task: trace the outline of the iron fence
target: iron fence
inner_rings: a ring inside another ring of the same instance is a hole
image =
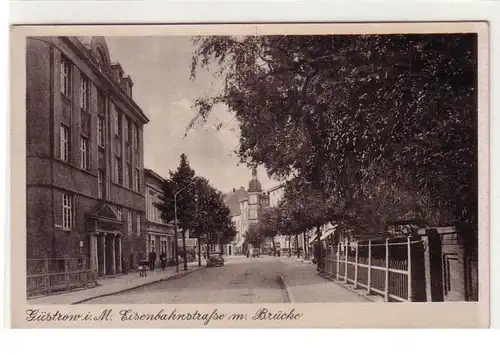
[[[33,296],[53,293],[63,291],[67,291],[81,288],[94,286],[96,283],[96,276],[91,267],[90,259],[80,258],[69,258],[47,259],[27,259],[27,277],[26,284],[28,297]]]
[[[412,244],[421,243],[420,239],[416,242],[407,237],[403,242],[389,240],[369,242],[362,244],[357,242],[350,246],[335,245],[328,248],[320,268],[323,274],[332,279],[354,285],[355,288],[365,288],[369,294],[380,294],[388,302],[406,302],[412,300],[412,287],[411,252]]]

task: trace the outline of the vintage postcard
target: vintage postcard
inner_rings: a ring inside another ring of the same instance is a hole
[[[405,23],[119,26],[17,26],[11,28],[11,168],[12,194],[11,276],[12,326],[19,328],[330,328],[487,327],[489,323],[489,237],[488,24],[479,22]]]

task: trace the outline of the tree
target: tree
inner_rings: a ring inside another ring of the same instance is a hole
[[[280,217],[279,213],[280,213],[279,209],[275,207],[269,207],[264,209],[262,213],[259,216],[258,223],[257,221],[258,228],[257,228],[264,238],[271,240],[273,247],[273,253],[276,257],[276,247],[275,238],[279,231],[279,221]]]
[[[202,236],[207,246],[207,253],[209,253],[209,246],[217,242],[222,251],[222,245],[230,243],[236,234],[236,230],[230,218],[230,211],[223,201],[222,193],[213,187],[206,178],[198,177],[196,181],[197,197],[197,216],[195,226],[193,233],[197,236],[198,244],[199,263],[201,263],[201,249]]]
[[[249,226],[243,237],[244,237],[246,243],[250,244],[257,248],[260,248],[261,244],[264,242],[265,238],[262,233],[260,233],[259,229],[258,224],[254,223]]]
[[[187,270],[186,238],[186,234],[190,230],[196,228],[196,217],[198,210],[197,208],[195,180],[195,171],[189,167],[189,163],[185,154],[181,154],[179,166],[175,172],[170,171],[170,178],[165,181],[162,188],[163,194],[160,198],[160,202],[158,206],[161,212],[161,216],[164,221],[169,222],[175,221],[175,210],[177,210],[177,217],[178,225],[182,231],[182,251],[184,262],[184,270]]]
[[[342,214],[351,216],[368,230],[377,229],[388,220],[389,211],[407,211],[428,219],[427,223],[460,223],[475,226],[477,222],[477,36],[473,34],[421,35],[297,36],[204,37],[195,39],[196,48],[191,66],[193,79],[199,67],[210,68],[213,63],[219,68],[213,73],[224,80],[223,92],[198,99],[195,104],[198,112],[191,125],[207,120],[213,107],[219,104],[226,105],[238,121],[241,133],[238,153],[243,163],[263,165],[271,176],[278,178],[298,177],[341,203],[345,210]],[[366,209],[367,205],[375,205],[383,198],[386,209]],[[406,197],[412,196],[412,206],[408,206]],[[381,193],[385,189],[393,194]]]

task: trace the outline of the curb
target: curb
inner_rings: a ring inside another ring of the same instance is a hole
[[[290,286],[285,282],[285,278],[281,275],[278,275],[278,282],[284,292],[285,298],[285,303],[296,303],[293,296],[292,295],[289,290]]]
[[[127,288],[116,291],[105,293],[98,295],[90,297],[85,298],[85,299],[70,303],[70,305],[75,305],[99,298],[119,294],[128,291],[140,288],[141,287],[151,285],[156,283],[161,282],[172,280],[188,275],[198,270],[204,269],[202,267],[197,267],[191,270],[163,278],[145,283],[143,284]]]
[[[340,286],[347,290],[352,292],[366,299],[371,302],[379,302],[377,298],[372,298],[378,296],[372,296],[365,293],[363,293],[359,291],[353,287],[350,287],[349,285],[326,276],[320,273],[318,273],[318,275],[331,282],[335,283],[335,284]]]

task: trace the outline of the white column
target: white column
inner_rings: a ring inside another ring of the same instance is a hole
[[[408,261],[407,259],[408,265],[407,269],[408,275],[407,281],[408,285],[408,301],[412,302],[412,267],[411,248],[411,239],[409,235],[407,238],[407,245]]]
[[[118,272],[121,273],[123,272],[122,257],[123,259],[122,252],[122,240],[121,235],[119,235],[117,236],[118,240],[118,252],[119,256],[118,267]]]
[[[387,303],[389,300],[389,241],[386,237],[385,248],[385,287],[384,298]]]
[[[103,234],[101,237],[102,242],[101,243],[102,247],[103,259],[103,275],[106,275],[106,238],[107,234],[105,233],[104,233]]]
[[[371,292],[371,261],[372,263],[371,251],[372,247],[371,246],[372,242],[373,241],[369,240],[368,247],[368,274],[367,289],[367,293],[370,294]]]
[[[97,250],[98,252],[97,245],[97,235],[93,234],[90,237],[90,248],[91,266],[92,270],[96,273],[96,277],[98,274],[98,257]]]
[[[111,239],[111,247],[112,261],[112,265],[111,263],[112,268],[111,272],[112,274],[116,274],[116,268],[117,270],[116,263],[116,254],[115,247],[116,245],[115,240],[116,236],[112,234]]]
[[[336,263],[337,267],[336,270],[336,279],[339,280],[340,275],[339,271],[340,265],[340,243],[338,243],[337,246],[337,256]]]
[[[357,240],[355,243],[355,249],[356,247],[355,254],[355,270],[354,283],[354,287],[357,288],[358,286],[358,272],[359,254],[359,244]]]

